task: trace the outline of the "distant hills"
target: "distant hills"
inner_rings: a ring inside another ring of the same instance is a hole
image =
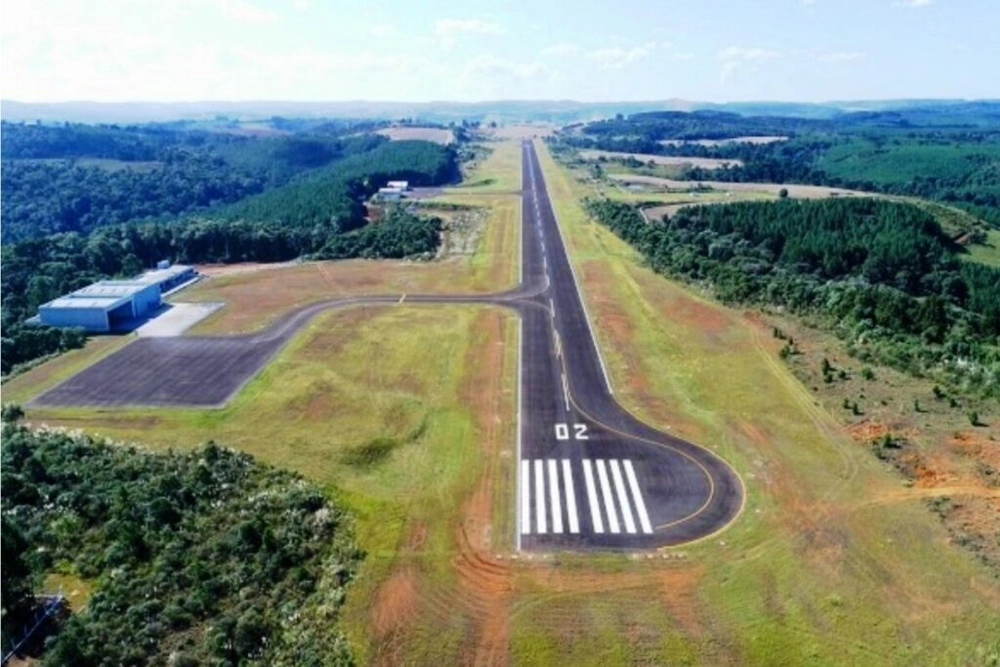
[[[468,103],[442,101],[422,102],[323,101],[311,102],[279,101],[113,102],[76,101],[53,103],[20,102],[13,100],[0,100],[0,117],[6,121],[48,122],[123,123],[166,122],[185,120],[266,120],[274,117],[297,118],[405,119],[435,123],[459,122],[463,120],[501,123],[524,122],[547,122],[565,124],[651,111],[681,111],[712,110],[748,115],[774,115],[810,118],[830,118],[845,113],[862,111],[881,112],[890,110],[921,111],[960,117],[966,114],[1000,116],[1000,100],[918,100],[837,101],[818,103],[748,101],[744,102],[714,103],[669,99],[656,101],[624,102],[580,102],[569,100],[534,100],[492,101]]]

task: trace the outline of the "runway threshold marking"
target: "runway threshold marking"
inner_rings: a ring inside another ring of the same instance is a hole
[[[547,531],[547,521],[545,505],[544,484],[544,475],[543,462],[540,458],[535,461],[535,480],[536,519],[536,526],[538,534],[545,534]]]
[[[622,463],[630,486],[643,532],[650,535],[653,531],[643,498],[640,490],[631,460],[626,460]]]
[[[595,533],[604,533],[604,527],[599,507],[594,481],[591,462],[588,458],[583,460],[584,477],[593,528]]]
[[[624,520],[626,531],[630,534],[636,534],[636,527],[630,507],[623,480],[618,460],[609,460],[612,477]]]
[[[520,501],[521,512],[520,510],[521,525],[520,530],[521,534],[530,534],[530,488],[529,484],[530,478],[530,461],[526,459],[521,461],[521,468]]]
[[[596,461],[596,466],[600,483],[601,491],[605,505],[609,526],[612,533],[620,533],[620,526],[614,505],[610,486],[605,465],[605,461],[600,459]]]
[[[570,533],[576,534],[580,532],[579,522],[576,503],[575,490],[571,468],[571,464],[569,459],[562,460],[564,486],[566,497],[567,508],[569,527]]]
[[[555,459],[548,459],[549,485],[552,516],[553,533],[559,534],[563,533],[563,526],[561,504],[559,490],[560,492],[557,463]]]

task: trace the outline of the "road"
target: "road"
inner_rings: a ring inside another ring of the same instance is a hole
[[[711,534],[730,524],[741,511],[744,493],[741,481],[731,467],[709,450],[652,428],[621,407],[616,401],[564,245],[533,144],[522,143],[521,278],[517,287],[507,292],[477,296],[405,295],[406,304],[478,303],[508,306],[519,313],[518,433],[517,437],[516,542],[518,550],[589,549],[645,549],[685,543]],[[403,300],[403,294],[331,299],[304,307],[261,333],[241,336],[139,339],[61,383],[29,404],[41,407],[75,405],[112,406],[154,405],[215,407],[226,404],[313,316],[327,309],[365,305],[390,305]]]

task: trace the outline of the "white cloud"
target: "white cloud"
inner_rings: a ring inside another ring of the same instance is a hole
[[[395,30],[394,26],[387,24],[375,24],[369,29],[370,34],[375,37],[385,37],[391,35]]]
[[[656,42],[648,42],[645,44],[628,49],[617,47],[600,48],[586,53],[585,57],[590,60],[596,61],[602,69],[617,69],[647,58],[656,48]]]
[[[933,4],[934,0],[902,0],[902,2],[896,3],[903,6],[911,8],[916,8],[928,6]]]
[[[526,79],[550,75],[549,70],[543,64],[536,62],[525,63],[505,59],[490,55],[482,55],[471,60],[466,64],[464,73],[467,78],[473,78],[484,77],[492,79]]]
[[[580,53],[580,48],[570,43],[562,42],[545,48],[541,52],[541,56],[546,57],[566,57],[576,55]]]
[[[733,46],[719,51],[717,55],[721,63],[721,78],[722,82],[728,81],[740,70],[744,68],[756,69],[762,63],[781,56],[779,52],[761,48],[746,48]]]
[[[504,28],[497,23],[475,19],[441,19],[435,22],[434,34],[444,37],[462,34],[491,34],[498,35],[506,33]]]

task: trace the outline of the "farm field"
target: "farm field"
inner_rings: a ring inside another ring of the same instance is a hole
[[[427,127],[392,127],[383,129],[377,131],[377,133],[388,137],[392,140],[424,140],[446,145],[454,142],[454,136],[450,129]]]
[[[661,140],[660,144],[674,146],[688,144],[694,144],[704,146],[717,146],[736,143],[745,143],[759,145],[786,141],[790,138],[786,136],[740,136],[724,139],[708,139],[686,140],[673,139]]]
[[[787,189],[789,197],[800,198],[823,198],[833,196],[872,196],[871,194],[860,191],[822,186],[787,184],[761,183],[744,183],[713,181],[685,181],[641,175],[621,174],[613,174],[608,178],[624,183],[635,183],[678,190],[687,191],[699,185],[710,189],[732,192],[761,192],[777,196],[781,189]]]
[[[652,162],[658,165],[688,165],[708,169],[714,169],[742,164],[740,160],[724,160],[694,157],[674,157],[649,154],[612,152],[600,150],[581,150],[580,155],[584,160],[594,161],[600,158],[613,159],[622,159],[633,158],[645,163]]]
[[[462,184],[445,189],[446,193],[454,195],[459,194],[510,193],[518,192],[521,186],[520,177],[520,143],[516,140],[504,140],[485,144],[489,151],[485,157],[478,159],[464,169]]]

